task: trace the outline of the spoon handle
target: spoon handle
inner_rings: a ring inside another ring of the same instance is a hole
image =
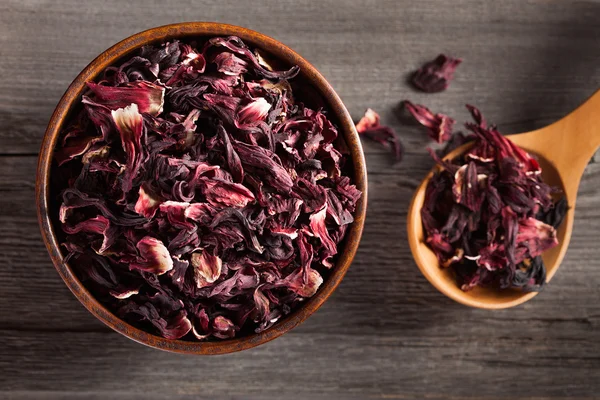
[[[568,115],[558,122],[564,123],[564,133],[569,135],[569,141],[573,147],[577,152],[574,156],[581,159],[586,166],[590,159],[600,146],[600,90],[597,90],[589,99]]]
[[[542,142],[542,155],[553,162],[563,178],[566,191],[575,198],[581,177],[589,161],[600,146],[600,90],[598,90],[586,101],[572,112],[558,121],[536,132],[536,140]]]

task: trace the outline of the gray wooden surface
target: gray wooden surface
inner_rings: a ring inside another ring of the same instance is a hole
[[[507,134],[530,130],[552,122],[572,110],[600,86],[600,2],[548,0],[473,1],[443,0],[318,1],[298,0],[235,1],[177,0],[148,1],[0,0],[0,398],[13,399],[158,399],[169,398],[200,399],[318,399],[323,398],[440,399],[599,398],[600,378],[600,164],[590,163],[582,182],[572,242],[562,267],[546,290],[530,302],[514,309],[493,312],[465,308],[440,295],[420,274],[411,257],[405,234],[406,209],[413,191],[432,163],[425,150],[429,142],[421,130],[398,117],[398,102],[408,98],[465,120],[464,102],[474,103]],[[223,21],[259,30],[282,41],[314,63],[336,89],[355,118],[370,106],[398,131],[408,151],[403,163],[392,167],[387,151],[365,142],[370,188],[369,208],[363,240],[354,264],[334,296],[302,326],[269,344],[238,354],[205,358],[169,354],[138,345],[108,329],[87,312],[69,292],[53,268],[40,237],[35,215],[34,192],[36,157],[45,126],[58,99],[76,74],[101,51],[128,35],[150,27],[188,20]],[[405,84],[406,75],[421,63],[443,51],[464,58],[451,89],[435,96],[416,93]]]

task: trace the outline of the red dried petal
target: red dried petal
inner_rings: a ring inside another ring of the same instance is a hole
[[[520,247],[525,247],[530,257],[535,257],[539,255],[543,252],[558,245],[558,241],[556,235],[556,231],[553,227],[531,217],[519,221],[518,230],[516,241]],[[516,259],[517,263],[523,260]]]
[[[96,102],[105,106],[112,110],[128,107],[131,104],[136,104],[140,113],[147,113],[156,116],[162,112],[164,101],[165,87],[146,81],[136,81],[130,82],[118,87],[100,85],[93,82],[87,82],[86,84],[90,90],[94,93]]]
[[[232,321],[225,317],[221,316],[217,316],[213,321],[212,325],[213,329],[213,335],[218,338],[225,339],[233,337],[235,334],[235,326]]]
[[[102,139],[101,135],[100,137],[89,136],[82,136],[80,137],[74,137],[68,140],[64,146],[60,149],[56,151],[54,156],[59,166],[73,159],[86,153],[91,147],[95,143],[96,143]]]
[[[120,300],[126,299],[134,295],[139,294],[139,290],[140,288],[139,286],[137,287],[119,287],[113,290],[109,291],[110,295]]]
[[[246,62],[232,53],[228,52],[222,52],[214,57],[214,62],[217,66],[218,71],[227,75],[231,75],[235,76],[240,75],[248,71]]]
[[[167,201],[160,204],[159,208],[162,213],[166,214],[168,221],[171,225],[180,229],[192,229],[193,225],[187,220],[186,215],[186,211],[190,204],[191,203],[185,202]]]
[[[192,325],[190,321],[184,312],[182,312],[175,317],[170,321],[168,325],[161,329],[161,333],[165,338],[174,340],[179,339],[186,335],[192,329]]]
[[[473,162],[469,162],[458,169],[454,176],[453,194],[456,203],[461,204],[473,211],[478,211],[484,201],[487,176],[483,174],[477,174],[477,165]]]
[[[254,194],[244,186],[240,184],[214,179],[207,179],[202,181],[203,193],[210,204],[217,206],[222,205],[241,208],[245,207],[246,205],[255,200]]]
[[[376,112],[369,108],[361,119],[356,125],[357,132],[370,140],[389,146],[396,161],[397,162],[401,161],[403,154],[403,148],[401,143],[398,139],[395,132],[391,127],[380,125],[380,117]]]
[[[428,135],[434,140],[439,143],[442,143],[448,140],[452,135],[452,131],[455,120],[443,114],[434,114],[427,108],[421,105],[414,104],[409,101],[404,101],[404,106],[420,124],[428,128]]]
[[[191,219],[203,225],[210,224],[213,218],[216,213],[216,208],[208,203],[193,203],[186,207],[184,213],[184,217]]]
[[[271,105],[264,98],[261,97],[254,99],[246,105],[240,107],[237,112],[237,120],[240,125],[257,122],[265,119],[271,109]]]
[[[431,93],[443,91],[448,87],[450,82],[457,67],[462,61],[461,59],[454,58],[441,54],[435,59],[425,64],[415,72],[412,78],[413,85],[422,91]]]
[[[364,116],[362,117],[356,125],[356,128],[359,133],[362,133],[367,130],[379,127],[380,125],[380,115],[370,108],[369,107],[365,112]]]

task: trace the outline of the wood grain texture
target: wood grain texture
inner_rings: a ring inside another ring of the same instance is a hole
[[[398,113],[398,103],[406,97],[455,116],[460,122],[468,116],[462,104],[474,103],[507,134],[539,128],[568,113],[600,87],[600,1],[510,0],[499,2],[423,0],[321,1],[296,0],[236,1],[145,1],[5,0],[0,3],[0,351],[0,399],[145,398],[275,399],[338,398],[442,399],[597,398],[600,383],[600,164],[592,163],[587,168],[579,194],[573,237],[563,265],[549,287],[532,301],[514,309],[493,312],[465,308],[442,296],[419,274],[406,243],[406,211],[413,191],[432,164],[424,148],[430,144],[423,132]],[[369,179],[369,209],[361,248],[343,283],[325,305],[303,325],[271,343],[243,353],[209,358],[186,357],[148,349],[115,334],[95,319],[72,296],[54,270],[39,235],[34,204],[35,158],[49,115],[69,83],[92,58],[122,38],[148,27],[188,20],[211,20],[237,24],[269,34],[296,50],[321,70],[357,119],[367,106],[375,109],[398,131],[408,151],[402,164],[392,166],[387,151],[365,142]],[[417,94],[404,83],[408,72],[439,52],[448,52],[464,59],[449,90],[437,95]]]

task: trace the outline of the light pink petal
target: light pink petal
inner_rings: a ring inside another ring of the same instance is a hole
[[[191,264],[194,269],[194,279],[198,288],[210,286],[220,277],[222,268],[222,261],[218,256],[214,256],[207,251],[193,253],[191,257]]]
[[[323,245],[330,255],[333,255],[337,253],[337,249],[335,243],[331,238],[328,232],[326,227],[325,220],[327,209],[327,204],[321,210],[315,213],[310,216],[310,227],[315,237],[319,237]]]
[[[157,196],[150,192],[145,189],[143,184],[139,190],[139,196],[137,201],[135,205],[135,212],[147,218],[152,218],[159,207],[162,201]]]
[[[376,128],[380,126],[380,115],[370,108],[366,110],[365,114],[359,121],[356,125],[356,128],[359,133],[362,133],[370,129]]]
[[[218,338],[225,339],[233,337],[235,334],[235,326],[232,321],[225,317],[221,316],[217,316],[213,321],[212,328],[213,326],[213,335]]]
[[[213,205],[223,205],[232,207],[243,208],[249,203],[254,201],[255,197],[253,193],[243,185],[222,180],[214,179],[205,179],[203,182],[204,189],[203,193],[208,201]]]
[[[110,295],[118,299],[123,300],[121,299],[126,299],[134,295],[139,294],[139,287],[133,288],[122,287],[118,287],[113,290],[109,291]]]
[[[299,269],[291,275],[288,281],[289,288],[300,296],[305,297],[312,297],[317,291],[323,282],[323,279],[319,272],[309,267],[305,269]]]
[[[139,241],[136,246],[140,254],[140,261],[129,265],[131,270],[135,269],[159,275],[166,273],[173,268],[173,262],[170,254],[168,250],[164,245],[163,242],[153,237],[147,236]]]
[[[260,97],[255,99],[248,104],[239,108],[237,113],[238,119],[238,124],[244,124],[251,123],[259,121],[264,120],[271,108],[271,105],[264,98]]]
[[[138,111],[138,106],[134,103],[127,107],[118,109],[111,112],[113,119],[121,138],[123,149],[127,156],[127,162],[125,171],[127,175],[123,180],[123,190],[126,194],[131,188],[133,179],[137,174],[142,158],[142,149],[141,140],[143,129],[143,119],[141,115]]]

